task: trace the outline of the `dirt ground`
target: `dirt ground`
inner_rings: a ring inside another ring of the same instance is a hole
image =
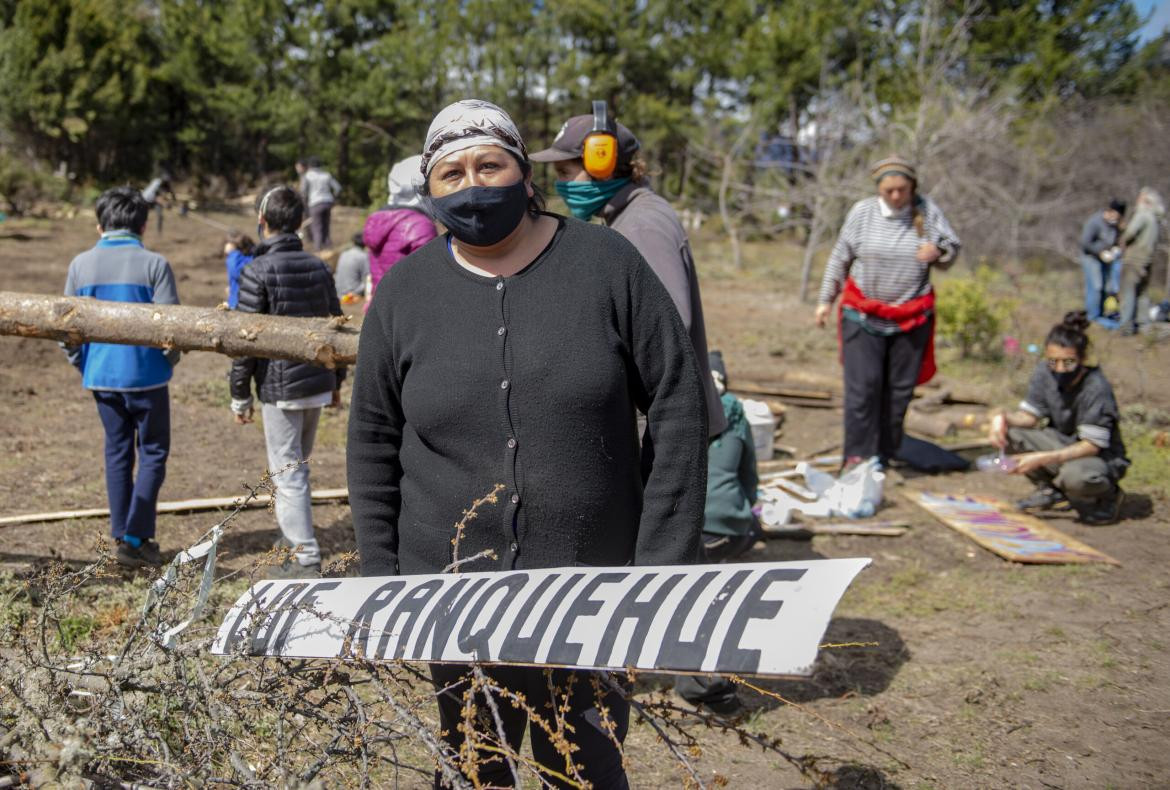
[[[811,680],[761,683],[772,696],[744,690],[752,728],[779,737],[792,755],[824,755],[839,787],[1166,787],[1170,770],[1166,740],[1170,727],[1170,602],[1169,454],[1153,438],[1170,418],[1170,343],[1100,336],[1095,349],[1126,413],[1125,436],[1137,463],[1125,486],[1130,494],[1121,524],[1103,528],[1084,527],[1065,517],[1053,525],[1120,560],[1122,566],[1024,566],[1003,561],[922,513],[903,499],[902,490],[987,493],[1014,499],[1029,488],[1020,478],[967,473],[936,477],[895,475],[881,517],[905,519],[913,528],[902,538],[818,537],[811,541],[771,540],[751,555],[762,560],[866,556],[874,559],[843,599],[825,642],[877,642],[877,646],[825,650]],[[105,506],[101,433],[92,401],[54,342],[0,336],[0,515]],[[698,245],[710,346],[724,350],[731,378],[806,381],[839,376],[832,333],[811,327],[811,309],[796,300],[795,252],[782,247],[754,247],[745,271],[723,268],[713,242]],[[173,446],[163,500],[236,495],[264,471],[264,441],[259,425],[236,426],[228,413],[227,358],[200,352],[184,356],[172,383]],[[90,213],[68,220],[0,223],[0,290],[59,294],[70,258],[96,240]],[[150,229],[144,241],[172,261],[183,303],[212,306],[225,298],[221,231],[169,213],[162,236]],[[11,573],[53,557],[85,562],[108,525],[91,520],[3,527],[0,569]],[[1071,271],[1009,276],[1000,285],[1016,305],[1011,331],[1026,347],[1078,299],[1079,283]],[[734,787],[806,787],[807,781],[788,765],[712,732],[698,761],[702,771],[723,773]],[[1035,356],[992,363],[959,362],[944,352],[942,375],[1007,406],[1019,400]],[[311,468],[314,487],[344,487],[345,409],[324,415]],[[838,410],[790,408],[782,442],[809,452],[826,447],[841,435]],[[269,548],[276,528],[269,512],[246,512],[224,541],[224,568],[237,568]],[[663,761],[651,733],[636,728],[629,741],[634,787],[679,787],[682,778]],[[354,549],[349,513],[345,505],[321,505],[314,512],[323,550],[330,557]],[[218,519],[206,514],[160,516],[157,535],[165,554],[190,544]],[[334,238],[346,239],[360,226],[360,212],[341,209],[334,218]],[[245,214],[208,214],[222,224],[250,227]]]

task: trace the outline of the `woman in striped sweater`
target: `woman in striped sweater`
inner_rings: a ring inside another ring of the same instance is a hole
[[[934,293],[930,283],[930,268],[948,269],[959,252],[960,242],[936,203],[917,193],[917,175],[913,164],[896,155],[876,163],[871,171],[879,194],[859,201],[851,208],[826,266],[815,316],[818,326],[825,326],[835,300],[840,294],[839,331],[845,386],[844,468],[876,455],[884,464],[896,455],[903,438],[903,419],[916,385],[933,377]]]

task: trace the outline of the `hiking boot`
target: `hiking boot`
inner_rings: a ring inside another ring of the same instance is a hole
[[[313,579],[320,578],[321,572],[321,566],[320,562],[304,565],[300,564],[294,557],[278,565],[271,565],[263,571],[262,576],[266,579],[282,580],[293,579]]]
[[[1050,509],[1067,501],[1064,494],[1052,486],[1043,485],[1037,487],[1030,495],[1016,502],[1016,507],[1021,510],[1035,509],[1039,510]]]
[[[161,567],[163,563],[158,544],[152,540],[143,541],[137,548],[119,538],[115,554],[115,560],[122,566],[131,568],[152,567]]]
[[[1119,520],[1121,508],[1124,501],[1124,492],[1118,487],[1110,494],[1085,502],[1074,502],[1073,504],[1078,514],[1078,519],[1081,523],[1092,526],[1102,526],[1114,524]]]

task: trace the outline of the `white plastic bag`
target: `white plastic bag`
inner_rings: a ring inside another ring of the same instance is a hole
[[[806,486],[818,495],[818,503],[825,502],[834,514],[853,519],[871,517],[882,503],[884,474],[880,469],[878,459],[874,457],[855,466],[838,479],[804,464],[797,467],[805,476]]]

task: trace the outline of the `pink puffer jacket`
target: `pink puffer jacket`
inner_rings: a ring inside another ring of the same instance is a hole
[[[437,235],[433,222],[422,212],[406,208],[391,208],[378,211],[368,217],[363,230],[363,239],[370,256],[371,293],[367,295],[367,305],[380,280],[394,264],[432,239]]]

